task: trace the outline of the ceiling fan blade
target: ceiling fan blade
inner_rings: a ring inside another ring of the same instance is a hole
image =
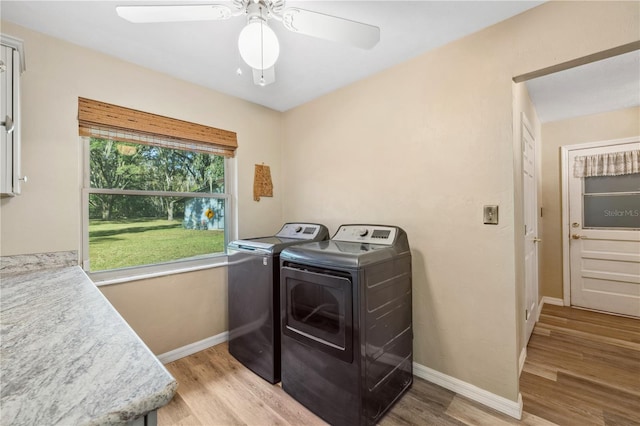
[[[117,14],[124,19],[134,23],[174,22],[216,20],[224,20],[232,17],[232,12],[230,8],[224,5],[214,4],[206,5],[177,5],[117,6],[116,9]]]
[[[295,8],[290,8],[283,11],[282,16],[283,25],[290,31],[328,40],[346,43],[365,49],[370,49],[376,45],[380,39],[380,31],[379,27],[307,10]]]

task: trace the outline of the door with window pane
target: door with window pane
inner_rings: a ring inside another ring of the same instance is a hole
[[[576,177],[576,173],[571,173],[569,184],[569,234],[571,305],[614,313],[640,317],[640,173],[634,173],[611,176],[590,176]],[[613,145],[605,147],[572,150],[569,154],[569,164],[572,168],[578,158],[639,150],[640,143],[635,142],[619,145]]]

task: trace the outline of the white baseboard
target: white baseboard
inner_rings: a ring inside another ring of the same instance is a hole
[[[519,393],[517,402],[510,400],[453,377],[414,362],[413,366],[414,370],[414,375],[466,397],[486,406],[517,419],[520,420],[522,416],[523,404],[521,396]]]
[[[555,298],[551,297],[543,296],[541,305],[547,304],[560,306],[564,306],[564,302],[563,299],[559,298]]]
[[[524,366],[527,354],[527,346],[523,347],[519,357],[519,374],[521,374]]]
[[[216,345],[224,342],[228,340],[228,331],[219,334],[184,346],[159,355],[157,357],[161,363],[165,364],[190,355]]]

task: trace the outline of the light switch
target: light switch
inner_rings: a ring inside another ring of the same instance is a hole
[[[484,224],[498,224],[498,206],[496,205],[485,205],[484,208],[483,212]]]

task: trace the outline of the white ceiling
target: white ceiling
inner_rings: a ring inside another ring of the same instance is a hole
[[[281,43],[281,54],[276,66],[276,83],[263,87],[254,85],[250,69],[242,62],[237,49],[237,38],[245,22],[242,16],[223,21],[151,24],[132,24],[116,16],[115,6],[135,4],[198,4],[215,3],[231,5],[231,1],[130,1],[13,1],[1,0],[0,5],[1,19],[188,81],[280,111],[285,111],[344,86],[537,6],[544,1],[287,1],[286,7],[297,7],[375,25],[381,28],[381,42],[371,50],[361,50],[350,46],[289,32],[277,21],[269,21]],[[542,122],[639,105],[640,66],[636,52],[594,65],[589,65],[529,81],[527,85]],[[236,72],[239,66],[245,72],[239,76]],[[596,87],[604,87],[596,93],[591,90]],[[27,71],[29,53],[26,45]]]
[[[631,107],[640,106],[640,51],[631,52],[530,80],[526,84],[532,100],[536,108],[540,121],[544,123]]]
[[[231,5],[231,1],[130,1],[11,1],[1,0],[0,15],[2,19],[67,41],[237,97],[281,111],[287,110],[430,50],[448,43],[539,5],[542,1],[288,1],[284,7],[293,6],[378,26],[381,30],[381,41],[372,50],[364,50],[287,31],[278,21],[269,21],[281,42],[281,55],[275,67],[276,83],[263,87],[254,85],[250,69],[242,61],[237,50],[237,38],[246,21],[242,16],[223,21],[188,22],[153,24],[132,24],[117,16],[114,6],[134,4],[192,4],[215,3]],[[239,66],[245,70],[241,77],[235,73]]]

